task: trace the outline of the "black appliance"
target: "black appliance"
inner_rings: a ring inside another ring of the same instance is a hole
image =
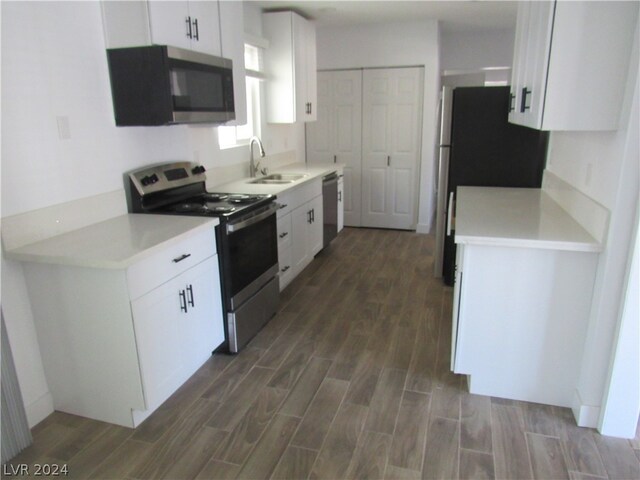
[[[222,123],[235,119],[232,60],[168,46],[151,46],[111,49],[107,50],[112,95],[116,125],[121,126],[152,126],[185,123]]]
[[[545,165],[548,140],[548,133],[508,123],[508,114],[510,107],[510,87],[500,87],[460,87],[452,89],[445,86],[442,97],[438,195],[438,209],[436,223],[436,277],[442,275],[446,285],[453,285],[455,262],[455,194],[457,186],[517,187],[540,188]]]
[[[260,194],[252,195],[207,192],[205,186],[206,177],[204,167],[191,162],[176,162],[140,169],[129,174],[130,198],[130,212],[135,213],[204,216],[217,217],[221,222],[216,228],[217,247],[220,264],[221,283],[225,323],[225,334],[228,350],[234,353],[239,351],[269,320],[276,312],[279,302],[278,264],[276,218],[277,205],[273,195]]]

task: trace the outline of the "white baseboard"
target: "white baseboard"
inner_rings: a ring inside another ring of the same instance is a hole
[[[424,224],[418,223],[416,226],[416,233],[425,234],[431,233],[430,232],[430,225],[428,224]]]
[[[25,405],[27,420],[30,428],[32,428],[43,420],[54,411],[53,400],[51,394],[48,392],[34,402],[28,405]]]
[[[582,427],[597,428],[600,414],[600,406],[584,405],[577,389],[574,392],[572,404],[572,410],[578,426]]]

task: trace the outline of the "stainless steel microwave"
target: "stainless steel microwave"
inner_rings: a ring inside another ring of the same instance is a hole
[[[235,119],[232,60],[168,46],[153,45],[140,47],[108,49],[107,54],[116,126],[152,126],[189,123],[207,123],[220,124]]]

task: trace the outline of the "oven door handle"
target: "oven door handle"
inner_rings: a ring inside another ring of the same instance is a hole
[[[236,232],[252,225],[268,217],[273,214],[277,211],[279,207],[274,202],[263,212],[250,217],[245,220],[241,220],[234,223],[228,223],[226,227],[227,233],[231,233]]]

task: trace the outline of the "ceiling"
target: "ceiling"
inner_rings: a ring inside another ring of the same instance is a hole
[[[517,1],[477,1],[459,0],[437,1],[426,0],[406,1],[381,0],[375,1],[368,0],[346,1],[309,1],[299,0],[291,1],[269,0],[261,0],[248,2],[266,10],[292,9],[309,19],[314,20],[318,26],[346,26],[350,25],[435,19],[440,21],[442,32],[455,32],[480,31],[498,29],[515,29]]]

